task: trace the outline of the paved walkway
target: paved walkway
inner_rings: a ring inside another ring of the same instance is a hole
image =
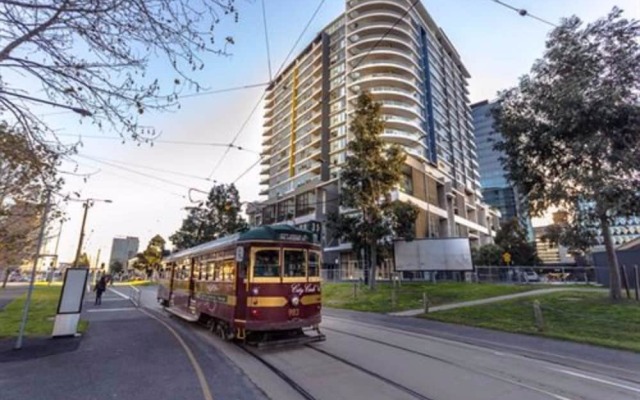
[[[518,293],[493,297],[465,302],[454,303],[431,307],[429,309],[430,313],[458,308],[474,306],[514,299],[565,291],[595,291],[602,292],[607,290],[606,289],[586,288],[564,287],[562,288],[553,288],[541,289]],[[410,317],[424,314],[424,309],[414,309],[399,312],[389,313],[389,315],[395,316]]]
[[[148,400],[220,400],[255,400],[264,398],[258,389],[223,355],[197,341],[193,332],[194,326],[156,316],[133,306],[132,302],[122,297],[125,291],[117,287],[106,292],[101,306],[94,306],[95,293],[86,294],[82,318],[89,321],[89,329],[81,338],[26,338],[22,350],[13,350],[14,339],[0,341],[0,399],[7,400],[47,399],[52,400],[100,400],[125,399]]]

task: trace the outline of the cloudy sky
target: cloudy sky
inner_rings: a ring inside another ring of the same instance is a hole
[[[236,144],[249,150],[230,150],[211,178],[221,182],[232,182],[257,160],[261,139],[261,108],[249,119],[249,114],[259,101],[263,87],[187,98],[181,101],[181,109],[171,113],[145,115],[144,123],[162,134],[153,147],[114,139],[116,134],[78,123],[78,118],[68,114],[52,115],[46,118],[57,130],[63,142],[71,143],[81,137],[83,145],[75,158],[81,173],[96,172],[88,180],[65,175],[67,192],[79,192],[84,197],[114,200],[112,204],[98,203],[90,210],[87,224],[85,248],[94,261],[99,249],[101,262],[108,261],[112,238],[118,236],[137,236],[142,248],[157,232],[166,238],[179,227],[189,202],[186,198],[188,186],[206,191],[212,183],[206,179],[225,152],[225,147],[178,144],[174,142],[228,143],[240,131]],[[542,54],[549,26],[530,18],[524,18],[490,0],[422,0],[426,7],[457,48],[472,75],[470,82],[471,101],[477,101],[495,97],[497,91],[515,85],[518,77],[529,70],[534,60]],[[230,57],[207,56],[205,69],[196,77],[204,87],[212,90],[268,82],[269,76],[261,3],[257,0],[237,0],[240,11],[239,23],[227,21],[217,27],[219,36],[233,36],[235,43]],[[272,71],[276,71],[284,61],[298,36],[321,0],[266,0],[266,9]],[[575,13],[588,22],[604,15],[614,6],[622,7],[629,17],[640,18],[640,0],[503,0],[517,7],[554,22]],[[71,261],[76,247],[83,212],[79,203],[70,203],[64,207],[70,219],[63,226],[60,247],[61,261]],[[344,0],[326,0],[296,50],[300,50],[327,24],[344,10]],[[244,201],[258,200],[258,167],[236,182]],[[172,79],[174,72],[159,60],[152,63],[151,72],[165,79]]]

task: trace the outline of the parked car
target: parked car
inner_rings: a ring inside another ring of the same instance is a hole
[[[540,282],[540,278],[539,276],[534,270],[530,269],[525,269],[522,273],[523,278],[525,282]]]

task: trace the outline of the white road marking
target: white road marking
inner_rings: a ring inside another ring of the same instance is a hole
[[[108,288],[108,290],[118,295],[127,300],[130,300],[130,297],[112,288]]]
[[[640,388],[638,388],[610,381],[596,377],[580,373],[562,369],[550,368],[558,372],[593,381],[606,384],[617,387],[632,391],[640,394]]]
[[[123,308],[113,308],[97,309],[87,310],[87,312],[110,312],[123,311],[136,310],[136,308],[132,307],[127,307]]]

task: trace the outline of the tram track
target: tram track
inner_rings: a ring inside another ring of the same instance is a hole
[[[309,344],[303,346],[330,358],[367,375],[409,395],[414,398],[421,400],[435,400],[399,383],[393,381],[375,372],[354,363],[346,359]],[[248,348],[248,345],[237,344],[240,348],[258,361],[274,373],[290,386],[294,390],[304,398],[310,400],[318,399],[310,393],[283,371],[260,355]]]
[[[356,364],[352,362],[341,357],[311,345],[306,345],[304,346],[313,350],[351,367],[357,370],[375,378],[395,388],[408,394],[417,399],[424,400],[433,400],[435,399],[425,396],[418,392],[405,386],[393,381],[377,373]]]
[[[499,375],[496,373],[491,373],[481,369],[475,368],[427,353],[411,349],[379,340],[334,328],[323,327],[323,330],[330,331],[374,343],[406,352],[415,355],[441,362],[474,373],[479,374],[511,384],[542,394],[546,395],[557,400],[568,400],[568,398],[562,395],[556,394],[544,389],[532,386],[522,382],[522,380],[514,377],[510,378]]]
[[[315,397],[288,375],[272,363],[268,361],[263,357],[248,348],[247,349],[247,345],[241,344],[237,344],[238,347],[262,364],[275,374],[292,388],[296,392],[304,398],[308,400],[317,400],[317,398]]]

